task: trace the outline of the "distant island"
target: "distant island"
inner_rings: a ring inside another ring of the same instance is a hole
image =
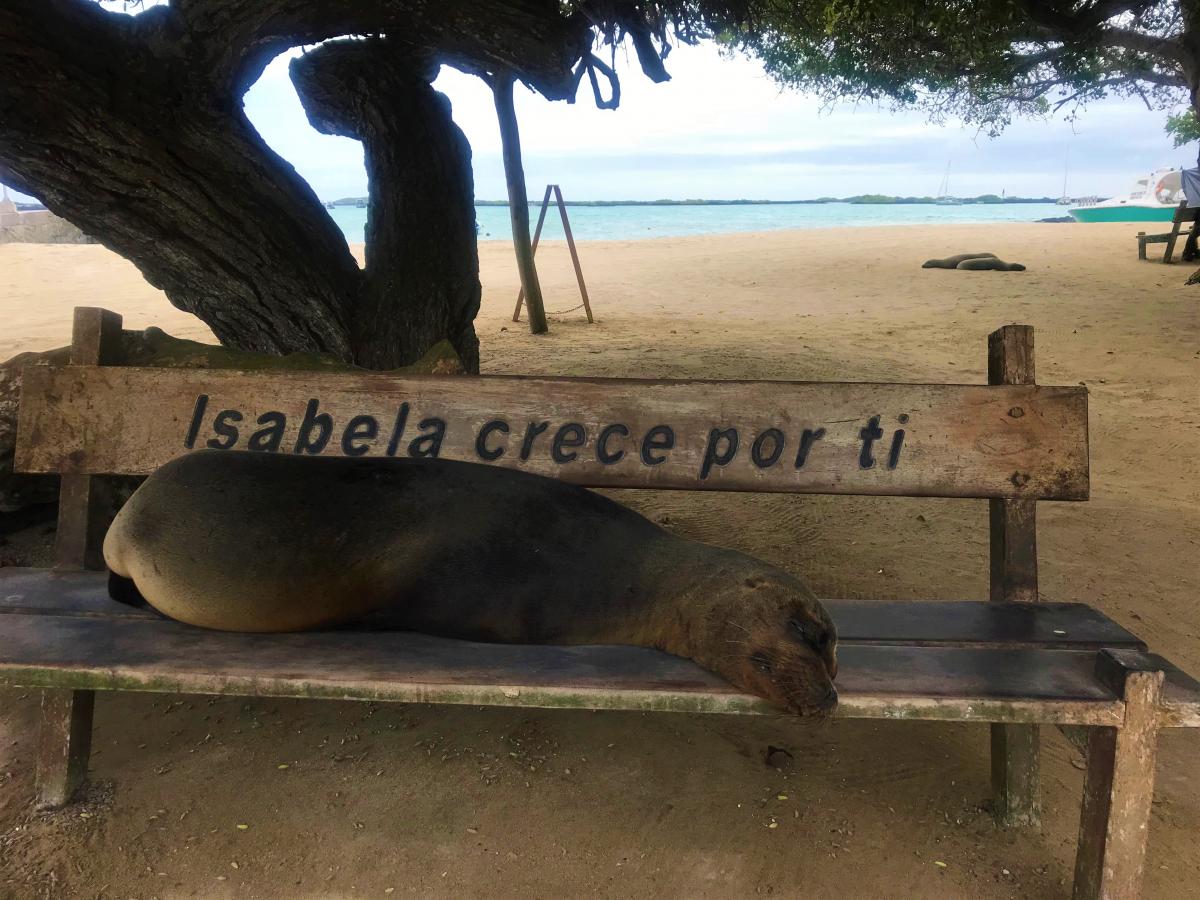
[[[665,199],[647,201],[631,200],[566,200],[567,206],[590,207],[636,206],[735,206],[758,205],[791,205],[844,203],[860,205],[945,205],[949,202],[956,205],[993,204],[1053,204],[1059,198],[1047,197],[1033,198],[987,194],[974,197],[906,197],[876,194],[864,194],[844,198],[826,197],[798,200],[758,200],[746,199],[724,200],[692,199],[677,200]],[[331,205],[361,207],[368,203],[366,197],[336,199]],[[508,207],[508,200],[476,200],[474,205],[482,207]],[[530,201],[530,207],[537,207],[541,201]]]

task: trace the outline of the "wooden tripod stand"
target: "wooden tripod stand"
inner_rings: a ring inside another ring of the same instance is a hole
[[[573,311],[583,306],[589,323],[594,323],[594,321],[578,255],[569,222],[561,189],[558,184],[547,184],[532,242],[532,251],[535,255],[539,241],[550,200],[553,191],[558,208],[580,291],[582,301],[580,305],[567,310],[552,311],[551,314],[561,314]],[[519,321],[522,307],[524,303],[524,288],[519,291],[512,322]]]

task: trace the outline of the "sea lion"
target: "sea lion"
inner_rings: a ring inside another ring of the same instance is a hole
[[[930,259],[922,264],[922,268],[932,268],[953,269],[958,267],[961,262],[968,260],[987,258],[995,258],[995,254],[988,252],[982,252],[978,253],[968,253],[960,254],[941,259]]]
[[[963,260],[955,267],[960,270],[966,270],[1025,271],[1026,267],[1018,263],[1010,263],[996,257],[986,257]]]
[[[736,685],[799,715],[825,715],[836,705],[836,630],[827,613],[804,583],[776,567],[737,552],[677,538],[619,503],[577,486],[515,470],[437,459],[305,457],[207,449],[182,456],[156,470],[119,512],[103,542],[115,598],[128,600],[132,588],[163,615],[204,628],[252,632],[296,631],[356,623],[480,641],[570,644],[630,644],[656,648],[691,659]]]

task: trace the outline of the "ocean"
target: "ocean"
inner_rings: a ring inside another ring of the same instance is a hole
[[[1066,208],[1049,203],[936,205],[928,204],[870,204],[826,203],[820,204],[626,206],[566,206],[572,230],[576,240],[627,240],[768,230],[864,226],[1006,222],[1031,222],[1041,218],[1066,215]],[[485,206],[475,208],[480,240],[512,240],[507,207]],[[350,242],[362,242],[367,209],[341,205],[329,211]],[[543,235],[548,240],[564,238],[557,207],[548,209]],[[531,206],[531,230],[535,225],[539,207]]]

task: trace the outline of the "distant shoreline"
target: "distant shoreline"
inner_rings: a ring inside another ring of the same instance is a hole
[[[1017,197],[1002,197],[995,195],[982,195],[975,197],[936,198],[932,197],[899,197],[884,195],[860,195],[855,197],[790,200],[758,200],[746,199],[724,200],[689,199],[680,200],[664,199],[646,201],[630,200],[565,200],[567,206],[588,207],[700,206],[765,206],[845,204],[854,205],[997,205],[1020,204],[1055,204],[1058,198],[1048,197],[1035,198]],[[331,202],[333,206],[358,206],[366,203],[368,198],[342,198]],[[478,207],[508,207],[508,200],[476,200],[474,205]],[[540,201],[530,200],[530,207],[540,207]]]

